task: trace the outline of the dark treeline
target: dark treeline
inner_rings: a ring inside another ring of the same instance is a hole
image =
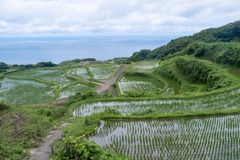
[[[75,62],[88,61],[96,61],[96,59],[94,58],[85,58],[83,59],[74,59],[70,61]]]
[[[53,67],[57,66],[57,65],[51,62],[40,62],[36,64],[32,64],[20,65],[14,64],[16,65],[12,65],[12,67],[16,67],[26,69],[36,68],[41,67]]]
[[[8,68],[9,70],[9,65],[3,62],[0,62],[0,72],[5,72]]]
[[[3,62],[0,62],[0,72],[7,72],[7,70],[11,68],[20,69],[28,69],[42,67],[53,67],[57,66],[57,65],[51,62],[40,62],[36,64],[25,64],[27,65],[19,64],[21,65],[16,64],[10,65]]]

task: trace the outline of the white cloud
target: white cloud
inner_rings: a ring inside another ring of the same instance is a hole
[[[200,1],[182,0],[158,0],[160,1],[152,0],[120,0],[40,0],[0,0],[0,32],[9,33],[17,33],[60,32],[97,33],[142,33],[163,33],[195,32],[204,28],[222,25],[240,18],[240,3],[236,0],[204,0]]]

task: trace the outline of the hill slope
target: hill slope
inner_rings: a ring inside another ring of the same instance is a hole
[[[150,59],[162,59],[170,55],[180,54],[181,55],[193,55],[198,58],[202,58],[213,61],[218,63],[234,65],[235,66],[240,66],[240,53],[239,55],[240,49],[240,21],[236,21],[236,22],[228,24],[224,26],[216,28],[212,28],[204,30],[191,36],[181,37],[171,41],[166,45],[160,47],[153,50],[142,50],[133,54],[128,60],[134,61],[138,61]]]

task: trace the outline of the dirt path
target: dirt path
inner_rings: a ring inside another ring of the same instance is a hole
[[[107,91],[117,80],[122,74],[125,70],[127,66],[126,65],[122,65],[124,66],[121,66],[112,78],[108,80],[101,86],[95,90],[97,93],[101,94]]]
[[[48,135],[40,145],[38,148],[35,148],[30,151],[30,154],[31,156],[29,160],[48,160],[50,158],[51,154],[52,151],[51,146],[55,141],[61,138],[62,132],[62,128],[67,125],[69,124],[67,123],[63,123],[61,127],[56,129],[57,130],[50,131],[49,135]]]

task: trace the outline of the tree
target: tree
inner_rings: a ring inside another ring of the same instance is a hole
[[[133,53],[133,55],[128,59],[131,61],[138,61],[145,60],[147,57],[151,52],[152,51],[148,49],[144,49],[138,52]]]
[[[41,67],[53,67],[57,65],[53,63],[49,61],[50,62],[40,62],[36,64],[36,66]]]
[[[8,69],[9,67],[6,63],[2,62],[0,62],[0,69]]]

